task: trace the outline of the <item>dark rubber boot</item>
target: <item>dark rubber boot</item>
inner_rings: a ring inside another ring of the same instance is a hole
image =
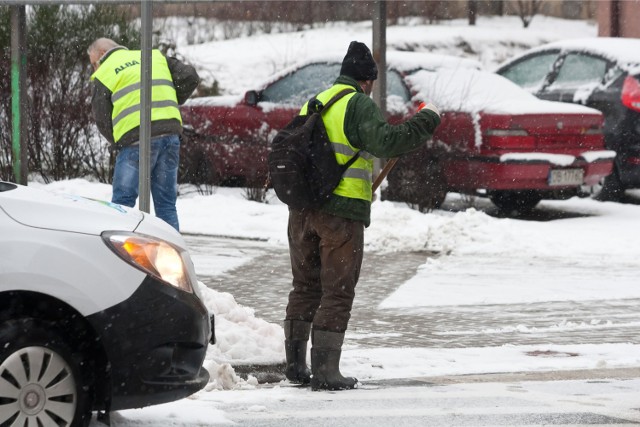
[[[309,384],[311,373],[306,363],[307,345],[310,333],[311,323],[297,320],[284,320],[286,367],[285,376],[290,382],[298,384]]]
[[[313,391],[322,390],[344,390],[357,388],[358,382],[356,378],[342,376],[339,369],[339,365],[341,354],[341,349],[344,339],[344,333],[321,331],[314,330],[312,334],[311,364],[312,368],[311,386]]]

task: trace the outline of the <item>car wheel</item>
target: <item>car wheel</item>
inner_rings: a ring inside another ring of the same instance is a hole
[[[52,323],[29,318],[9,321],[0,325],[0,340],[3,344],[0,350],[0,425],[9,427],[38,426],[70,426],[74,427],[87,426],[91,418],[90,395],[88,387],[84,389],[86,385],[80,368],[81,362],[75,359],[72,350]]]
[[[617,169],[615,166],[613,172],[602,180],[602,184],[600,188],[594,191],[594,199],[601,201],[612,201],[617,202],[621,200],[625,190],[619,177]]]
[[[437,158],[428,156],[421,152],[416,155],[413,154],[400,158],[394,169],[389,174],[387,179],[388,183],[385,195],[386,199],[405,202],[411,206],[416,207],[422,212],[427,212],[440,207],[446,198],[447,192],[446,180],[442,171],[441,165]]]
[[[534,191],[496,191],[489,194],[490,199],[503,213],[510,213],[514,211],[521,213],[525,213],[530,211],[542,200],[542,196]]]

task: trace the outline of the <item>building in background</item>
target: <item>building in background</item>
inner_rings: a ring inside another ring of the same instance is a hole
[[[602,37],[627,37],[640,38],[640,0],[602,0],[598,2],[598,11],[597,15],[598,23],[598,35]]]

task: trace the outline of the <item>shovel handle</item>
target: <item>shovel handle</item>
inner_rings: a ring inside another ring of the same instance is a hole
[[[397,163],[398,159],[399,158],[392,158],[386,163],[384,167],[376,178],[372,186],[372,193],[376,193],[375,192],[384,179],[395,165]]]

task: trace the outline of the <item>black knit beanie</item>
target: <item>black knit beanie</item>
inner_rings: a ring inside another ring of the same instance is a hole
[[[378,72],[376,64],[368,47],[364,44],[356,41],[352,41],[349,46],[347,53],[344,58],[342,64],[340,74],[351,77],[358,81],[376,80]]]

